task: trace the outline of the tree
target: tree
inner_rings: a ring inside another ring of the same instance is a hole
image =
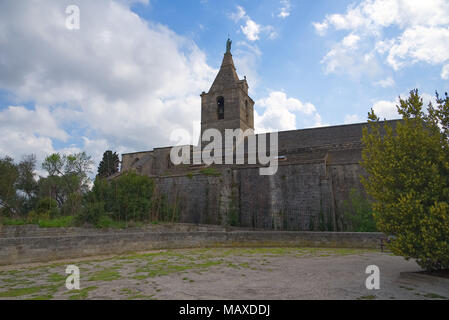
[[[119,170],[119,162],[120,164],[119,158],[116,152],[113,153],[111,150],[106,150],[103,155],[103,158],[98,167],[98,177],[103,178],[109,177],[110,176],[118,172]]]
[[[81,206],[81,195],[86,193],[89,189],[90,178],[88,173],[92,173],[91,169],[93,162],[89,156],[84,152],[75,154],[63,155],[56,153],[47,156],[42,164],[42,168],[48,172],[48,177],[39,179],[39,193],[41,197],[49,197],[57,201],[59,207],[64,209],[63,212],[68,213],[73,213]],[[70,199],[68,203],[65,202]]]
[[[6,156],[0,160],[0,211],[7,214],[11,215],[19,213],[19,200],[17,194],[15,185],[19,174],[18,170],[12,158]]]
[[[406,258],[415,258],[418,264],[428,270],[449,269],[449,144],[448,140],[449,108],[449,96],[441,100],[437,94],[437,104],[435,108],[430,102],[426,114],[423,110],[423,103],[417,90],[411,90],[409,99],[405,100],[399,97],[400,105],[396,107],[403,120],[394,127],[386,122],[382,125],[372,109],[368,116],[370,125],[363,130],[362,167],[366,170],[367,176],[362,178],[362,182],[368,195],[373,199],[373,211],[378,230],[395,237],[390,246],[393,252]]]
[[[18,173],[18,177],[16,183],[16,188],[23,192],[24,196],[23,207],[24,211],[29,211],[34,207],[36,200],[38,189],[38,184],[35,178],[36,160],[36,156],[33,154],[23,156],[23,160],[17,165]]]

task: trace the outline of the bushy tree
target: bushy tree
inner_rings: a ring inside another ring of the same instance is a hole
[[[423,109],[423,103],[417,90],[412,90],[408,99],[399,98],[400,104],[396,107],[403,120],[394,127],[386,122],[382,125],[372,109],[369,115],[370,126],[364,129],[363,134],[364,148],[362,154],[362,164],[368,175],[361,178],[366,191],[373,200],[373,208],[378,230],[395,237],[390,246],[393,252],[406,258],[415,258],[418,264],[428,270],[449,269],[449,127],[449,99],[447,94],[443,100],[437,96],[437,106],[429,105],[426,113]]]
[[[62,212],[66,214],[74,214],[81,206],[82,195],[86,193],[89,189],[89,185],[90,181],[89,176],[93,163],[90,157],[84,152],[75,154],[63,155],[56,153],[47,156],[42,164],[42,168],[47,171],[48,176],[39,180],[39,193],[40,197],[49,197],[57,201],[59,207],[63,209]]]
[[[15,164],[13,158],[7,157],[0,159],[0,210],[10,215],[17,215],[25,213],[32,209],[36,202],[37,186],[37,182],[35,178],[35,173],[36,159],[34,155],[26,155],[19,164]]]
[[[114,153],[110,150],[108,150],[104,152],[102,161],[100,163],[98,169],[98,177],[103,178],[109,177],[110,176],[118,172],[119,170],[119,157],[115,151]]]
[[[95,181],[92,190],[86,195],[85,209],[80,219],[86,222],[97,224],[100,219],[105,216],[115,221],[170,221],[172,222],[177,220],[178,212],[176,208],[168,206],[165,200],[157,195],[154,182],[150,177],[137,174],[132,172],[127,172],[116,178],[108,180],[97,177]]]
[[[4,158],[0,159],[0,209],[2,213],[10,215],[17,214],[19,210],[19,202],[15,185],[19,175],[19,173],[13,159],[9,157]]]

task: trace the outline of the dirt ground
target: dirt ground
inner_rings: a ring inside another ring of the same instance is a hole
[[[303,299],[449,299],[449,280],[419,278],[401,275],[400,272],[413,272],[421,270],[416,263],[391,254],[370,250],[347,249],[297,248],[218,248],[214,249],[192,249],[164,250],[110,257],[98,257],[43,264],[0,267],[0,299],[155,299],[159,300],[172,299]],[[67,275],[65,271],[68,264],[78,265],[80,272],[80,290],[68,290],[65,285]],[[368,290],[365,285],[365,281],[368,276],[365,272],[367,265],[377,265],[380,270],[380,290]]]

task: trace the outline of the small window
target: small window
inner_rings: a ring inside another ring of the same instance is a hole
[[[224,98],[221,96],[217,98],[217,114],[218,120],[224,119]]]
[[[246,122],[249,123],[249,115],[248,102],[249,101],[245,100],[245,108],[246,118]]]

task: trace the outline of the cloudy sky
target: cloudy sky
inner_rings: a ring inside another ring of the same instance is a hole
[[[40,161],[49,153],[86,151],[98,161],[105,150],[111,149],[120,153],[144,150],[173,144],[169,134],[180,128],[191,131],[200,124],[200,93],[209,89],[221,63],[228,34],[232,41],[232,52],[239,77],[246,76],[250,87],[250,95],[256,102],[256,130],[260,132],[360,122],[365,121],[368,110],[373,107],[382,118],[396,118],[395,106],[398,95],[405,96],[412,88],[418,88],[428,101],[436,92],[449,91],[449,0],[362,0],[357,1],[263,0],[172,0],[85,0],[1,0],[0,5],[0,156],[9,155],[18,160],[24,154],[35,153]],[[66,7],[75,4],[80,10],[80,30],[68,30]]]

